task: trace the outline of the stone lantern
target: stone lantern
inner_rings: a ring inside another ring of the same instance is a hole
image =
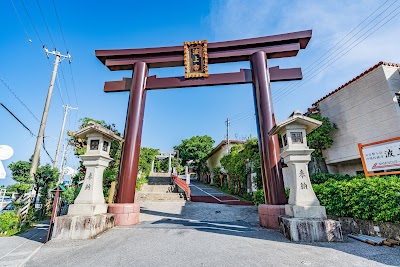
[[[75,136],[79,138],[87,138],[87,144],[86,153],[80,156],[86,169],[85,177],[80,192],[74,202],[69,207],[67,216],[56,217],[55,228],[52,238],[61,239],[82,239],[91,238],[97,234],[113,226],[113,214],[106,213],[108,206],[105,202],[103,191],[103,174],[104,170],[112,159],[109,154],[112,140],[116,140],[122,142],[123,139],[110,130],[90,120],[87,126],[76,132]]]
[[[283,147],[281,151],[281,156],[289,169],[290,192],[288,203],[285,207],[285,216],[279,216],[279,222],[281,231],[290,239],[294,241],[335,241],[342,240],[342,235],[339,222],[327,219],[325,207],[321,206],[312,187],[308,171],[308,164],[311,159],[311,153],[315,150],[308,148],[306,136],[320,126],[322,122],[302,115],[301,111],[296,111],[289,118],[272,128],[268,135],[280,134]]]

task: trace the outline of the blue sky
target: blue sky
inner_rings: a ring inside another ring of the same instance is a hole
[[[252,0],[201,1],[194,4],[187,1],[66,1],[54,0],[66,43],[65,47],[54,9],[52,0],[38,0],[52,38],[48,33],[37,2],[23,0],[29,16],[19,0],[5,0],[0,3],[0,63],[0,77],[14,93],[0,82],[0,101],[12,111],[37,135],[39,125],[36,116],[40,120],[51,74],[54,57],[47,59],[41,47],[43,42],[51,51],[55,46],[61,53],[71,52],[73,63],[69,66],[67,61],[62,62],[52,100],[46,131],[46,147],[54,159],[63,113],[63,103],[80,109],[69,113],[66,129],[76,130],[79,118],[86,116],[116,124],[117,128],[123,133],[128,99],[128,93],[104,94],[103,89],[104,82],[131,76],[129,71],[110,72],[93,54],[96,49],[132,48],[182,45],[184,41],[189,41],[206,39],[210,42],[262,36],[309,29],[313,29],[313,36],[308,47],[295,58],[270,60],[268,66],[293,67],[302,67],[304,71],[304,81],[272,84],[274,103],[277,121],[284,119],[295,109],[306,110],[315,101],[380,61],[400,62],[398,47],[400,36],[399,20],[400,4],[394,0],[328,1],[275,1]],[[183,139],[196,135],[211,135],[217,144],[226,136],[225,119],[231,117],[231,138],[256,136],[252,90],[251,85],[227,86],[161,90],[148,92],[142,141],[142,146],[169,150]],[[36,139],[3,109],[0,109],[0,145],[8,145],[14,148],[14,156],[3,162],[5,166],[19,160],[26,160],[32,155]],[[210,73],[231,72],[250,67],[247,62],[210,66]],[[184,76],[183,68],[150,70],[150,75],[167,76]],[[78,160],[70,152],[67,165],[76,168]],[[12,183],[9,170],[8,177],[0,181],[0,185]],[[42,149],[41,156],[42,163],[51,162]],[[31,110],[35,117],[21,104],[15,95]],[[72,82],[71,69],[73,73],[74,87]]]

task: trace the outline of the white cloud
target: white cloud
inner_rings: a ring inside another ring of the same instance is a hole
[[[301,93],[297,92],[292,93],[294,99],[286,98],[284,107],[279,107],[280,103],[276,105],[283,113],[288,113],[287,109],[295,109],[300,106],[308,107],[316,100],[380,61],[400,62],[400,55],[398,48],[400,41],[400,29],[399,24],[400,14],[344,55],[346,51],[367,36],[381,25],[388,19],[400,12],[400,2],[393,0],[384,1],[378,0],[338,1],[324,1],[306,0],[298,1],[260,0],[250,1],[228,0],[212,2],[211,9],[208,21],[215,40],[220,41],[269,35],[311,29],[313,30],[313,36],[308,47],[302,51],[294,58],[274,60],[271,64],[285,67],[300,66],[304,69],[308,66],[315,67],[314,71],[308,73],[304,70],[304,77],[310,77],[324,68],[324,64],[319,65],[313,62],[326,52],[337,43],[344,44],[350,36],[356,35],[343,46],[349,46],[346,50],[340,49],[326,61],[335,62],[301,88]],[[348,33],[365,19],[382,4],[384,5],[346,38],[342,40]],[[383,21],[366,34],[366,30],[383,19]],[[282,88],[282,85],[274,85],[273,88]],[[384,13],[374,20],[373,20],[380,12]],[[335,48],[327,53],[331,55]]]

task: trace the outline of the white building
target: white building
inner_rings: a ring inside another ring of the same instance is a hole
[[[399,104],[400,94],[400,64],[381,62],[379,63],[322,98],[313,104],[313,108],[308,110],[319,112],[324,117],[328,117],[332,123],[336,124],[338,129],[332,132],[332,136],[334,141],[332,147],[325,151],[323,153],[329,172],[353,175],[357,173],[363,173],[363,169],[358,148],[358,143],[368,143],[400,136],[400,109]]]
[[[233,145],[242,144],[246,143],[244,142],[246,141],[238,140],[229,140],[229,149],[227,145],[227,140],[223,140],[216,146],[208,156],[207,162],[208,168],[212,171],[215,167],[220,166],[221,166],[220,161],[221,158],[228,153]]]

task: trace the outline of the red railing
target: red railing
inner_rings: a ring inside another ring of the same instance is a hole
[[[173,174],[172,177],[174,183],[179,187],[186,192],[186,195],[189,200],[190,198],[190,187],[185,183],[187,182],[183,180],[178,177],[177,175]]]

